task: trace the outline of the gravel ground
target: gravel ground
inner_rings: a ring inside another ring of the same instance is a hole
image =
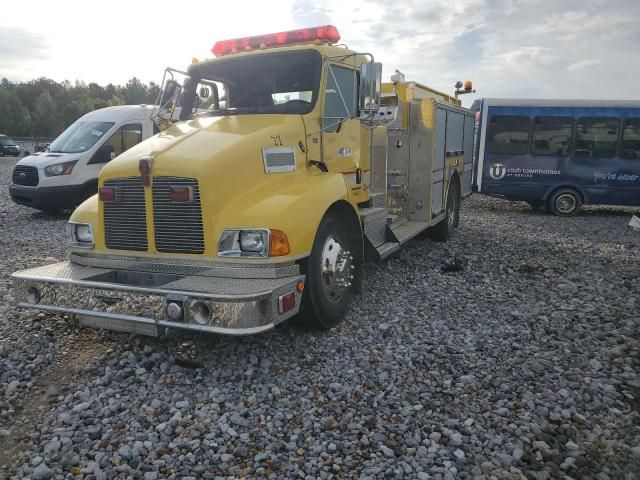
[[[529,210],[528,206],[475,196],[464,203],[460,227],[450,244],[437,244],[425,239],[414,240],[400,255],[380,265],[367,265],[363,292],[343,325],[329,332],[308,332],[293,322],[259,337],[235,338],[183,334],[163,340],[81,328],[62,315],[47,315],[14,309],[9,273],[64,257],[62,238],[65,216],[52,217],[12,204],[6,192],[14,162],[5,158],[0,165],[0,232],[2,236],[0,292],[0,478],[144,479],[167,478],[425,478],[640,479],[640,396],[639,309],[640,235],[625,230],[632,209],[590,208],[576,218],[562,219]]]

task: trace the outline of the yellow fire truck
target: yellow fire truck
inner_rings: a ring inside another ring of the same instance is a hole
[[[364,258],[383,259],[399,250],[404,243],[429,228],[437,240],[447,240],[458,223],[460,200],[470,193],[474,122],[473,114],[455,98],[394,74],[389,83],[381,83],[381,67],[369,53],[358,53],[339,43],[337,28],[326,26],[217,42],[213,47],[214,59],[193,62],[178,83],[175,70],[169,69],[155,116],[161,123],[179,111],[180,122],[165,125],[159,134],[135,146],[106,165],[99,175],[99,193],[75,209],[67,226],[68,261],[13,273],[18,306],[77,315],[82,325],[154,335],[172,328],[237,335],[261,333],[299,313],[312,327],[329,328],[342,321],[352,297],[360,288]]]

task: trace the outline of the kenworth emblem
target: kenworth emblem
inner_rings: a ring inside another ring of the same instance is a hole
[[[141,182],[144,187],[149,187],[151,184],[151,171],[153,160],[153,156],[146,156],[139,160],[139,170],[141,177]]]

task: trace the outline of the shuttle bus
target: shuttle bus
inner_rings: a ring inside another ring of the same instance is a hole
[[[571,216],[576,214],[583,204],[640,205],[640,101],[538,100],[515,99],[483,99],[481,105],[474,172],[474,189],[480,193],[512,200],[528,202],[533,208],[543,207],[557,216]]]

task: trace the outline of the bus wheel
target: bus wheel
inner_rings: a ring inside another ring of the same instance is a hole
[[[578,212],[582,205],[582,202],[579,193],[573,189],[569,188],[563,188],[553,193],[549,200],[549,209],[554,215],[566,217],[573,216]]]
[[[452,236],[454,228],[459,222],[460,199],[458,186],[457,182],[452,182],[449,188],[446,201],[446,214],[445,218],[432,228],[430,235],[435,241],[444,242],[448,241]]]
[[[340,323],[346,314],[353,294],[353,282],[355,270],[355,264],[348,235],[338,216],[329,214],[322,220],[315,239],[311,254],[306,263],[306,282],[302,306],[302,314],[306,324],[311,328],[322,329],[328,329]]]

